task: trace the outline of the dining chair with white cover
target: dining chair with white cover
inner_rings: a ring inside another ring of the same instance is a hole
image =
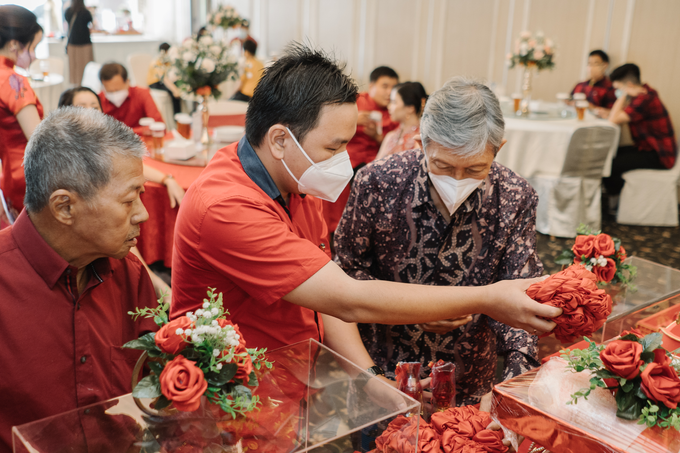
[[[85,67],[82,80],[81,85],[92,89],[95,93],[99,93],[101,90],[101,83],[99,77],[99,72],[102,65],[99,63],[93,62],[89,62]]]
[[[176,128],[176,124],[174,118],[174,113],[172,101],[170,95],[167,91],[154,89],[149,89],[150,92],[155,104],[159,111],[168,130],[172,130]]]
[[[680,164],[677,159],[674,167],[666,170],[643,169],[630,171],[623,174],[625,184],[620,195],[617,217],[617,223],[629,225],[661,226],[674,227],[679,225],[678,218],[678,183],[680,179]]]
[[[578,226],[582,223],[599,230],[601,223],[601,192],[603,172],[612,150],[618,140],[618,132],[616,128],[603,126],[588,126],[576,130],[570,140],[565,161],[559,175],[539,174],[527,179],[537,193],[539,198],[537,210],[536,230],[543,234],[560,237],[575,237]]]
[[[127,56],[127,63],[131,85],[141,87],[148,88],[147,77],[148,76],[149,68],[153,61],[153,56],[146,53],[134,53]]]

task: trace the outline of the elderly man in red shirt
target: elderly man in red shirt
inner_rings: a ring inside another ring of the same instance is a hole
[[[103,89],[99,94],[103,112],[122,122],[133,129],[139,129],[139,119],[146,117],[152,118],[159,123],[164,121],[150,93],[149,89],[140,87],[130,87],[127,70],[123,65],[116,63],[107,63],[101,67],[99,76]]]
[[[251,347],[275,348],[310,339],[319,340],[365,369],[381,374],[362,345],[355,322],[379,322],[389,324],[411,324],[460,317],[472,313],[484,313],[500,321],[535,333],[553,330],[554,323],[546,319],[559,315],[561,310],[539,304],[528,298],[524,291],[534,280],[503,281],[486,287],[441,287],[380,281],[364,281],[351,279],[330,258],[327,229],[323,220],[320,200],[335,201],[353,174],[346,147],[355,133],[358,113],[356,103],[357,86],[338,65],[322,53],[297,44],[265,71],[250,103],[246,120],[246,135],[241,141],[219,150],[201,175],[188,190],[177,218],[173,259],[173,292],[172,319],[201,307],[208,286],[224,293],[225,306]]]
[[[374,160],[378,153],[380,146],[385,135],[399,126],[398,122],[392,121],[387,107],[389,103],[392,90],[399,82],[397,73],[392,69],[386,66],[382,66],[373,70],[370,75],[368,92],[359,93],[356,102],[359,113],[357,121],[358,126],[355,134],[347,145],[347,150],[355,173],[361,168]],[[335,203],[324,202],[324,216],[332,237],[339,222],[349,197],[350,190],[348,186]]]
[[[610,112],[609,121],[618,124],[628,124],[634,145],[620,147],[612,163],[611,175],[603,180],[609,198],[610,210],[614,211],[618,201],[618,197],[625,183],[622,176],[627,171],[638,169],[670,169],[675,165],[677,153],[677,143],[673,127],[667,110],[661,101],[657,92],[647,84],[641,84],[640,68],[634,64],[624,64],[613,71],[610,77],[614,87],[620,95]]]
[[[131,373],[140,351],[121,349],[121,345],[156,327],[149,319],[134,323],[126,313],[136,307],[156,307],[153,286],[143,266],[128,250],[135,245],[140,223],[148,219],[148,215],[140,199],[144,184],[142,157],[146,150],[140,139],[121,123],[95,110],[71,107],[58,110],[41,123],[33,134],[25,153],[26,198],[25,207],[12,227],[0,231],[0,329],[3,333],[4,347],[0,349],[0,363],[4,364],[0,386],[0,452],[12,452],[12,427],[131,392]]]

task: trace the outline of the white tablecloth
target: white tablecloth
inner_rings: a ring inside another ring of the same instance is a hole
[[[50,74],[42,81],[37,81],[31,80],[30,83],[44,109],[45,116],[57,108],[60,95],[65,90],[64,77],[58,74]]]
[[[599,126],[615,128],[618,132],[620,127],[606,120],[599,119],[587,113],[586,120],[580,121],[575,119],[555,120],[533,120],[505,117],[505,136],[507,142],[497,155],[496,161],[509,168],[525,178],[530,178],[539,174],[556,176],[560,174],[567,155],[567,150],[572,136],[577,129],[590,126]],[[612,144],[603,175],[609,177],[611,170],[611,162],[616,152],[618,140]]]

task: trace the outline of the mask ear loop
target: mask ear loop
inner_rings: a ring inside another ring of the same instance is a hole
[[[316,165],[306,153],[300,145],[297,140],[288,127],[286,127],[286,129],[289,133],[291,137],[294,141],[303,154],[310,162],[314,167]],[[285,162],[286,161],[282,159],[281,161],[288,172],[298,185],[301,185],[299,180],[295,177],[293,173],[289,168]]]

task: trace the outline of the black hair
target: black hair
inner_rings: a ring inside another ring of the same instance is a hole
[[[413,106],[415,110],[416,115],[420,115],[428,96],[423,86],[420,82],[405,82],[396,86],[395,87],[405,106]]]
[[[594,50],[590,52],[589,57],[592,56],[597,56],[605,63],[609,63],[609,58],[607,54],[607,53],[602,50]]]
[[[101,101],[98,95],[92,89],[83,86],[79,86],[64,91],[60,96],[58,104],[58,107],[72,106],[74,101],[75,95],[81,92],[89,92],[93,94],[97,99],[99,103],[101,110],[102,108]]]
[[[124,82],[127,81],[128,75],[126,68],[122,65],[118,63],[113,62],[109,62],[102,66],[99,72],[99,78],[101,82],[109,81],[117,75],[121,76]]]
[[[84,11],[87,9],[84,3],[84,0],[72,0],[70,7],[70,9],[72,14],[77,12]]]
[[[249,20],[245,19],[244,18],[241,22],[241,27],[249,28],[250,27],[250,23]]]
[[[208,31],[206,27],[204,26],[198,30],[197,35],[198,38],[202,37],[204,35],[208,35]]]
[[[265,68],[248,107],[246,115],[246,137],[252,146],[260,146],[272,125],[279,124],[289,127],[297,139],[301,143],[308,132],[315,128],[318,123],[322,106],[349,103],[356,103],[358,88],[353,79],[343,73],[345,66],[338,63],[323,51],[312,49],[300,43],[294,42],[287,47],[283,56],[269,67]]]
[[[159,51],[163,51],[167,52],[171,46],[168,43],[164,42],[159,45]]]
[[[243,49],[253,55],[255,55],[257,50],[257,43],[254,41],[250,39],[246,39],[243,44]]]
[[[379,78],[385,76],[390,78],[399,79],[398,74],[392,68],[385,66],[381,66],[376,68],[371,72],[369,80],[372,83],[377,82]]]
[[[610,80],[613,82],[618,81],[623,82],[627,82],[629,81],[637,85],[641,85],[641,76],[639,67],[636,65],[631,63],[627,63],[616,68],[610,75]]]
[[[35,14],[23,7],[16,5],[4,5],[0,7],[0,48],[3,48],[9,42],[13,40],[18,41],[22,46],[31,45],[38,32],[44,31],[38,23]]]

